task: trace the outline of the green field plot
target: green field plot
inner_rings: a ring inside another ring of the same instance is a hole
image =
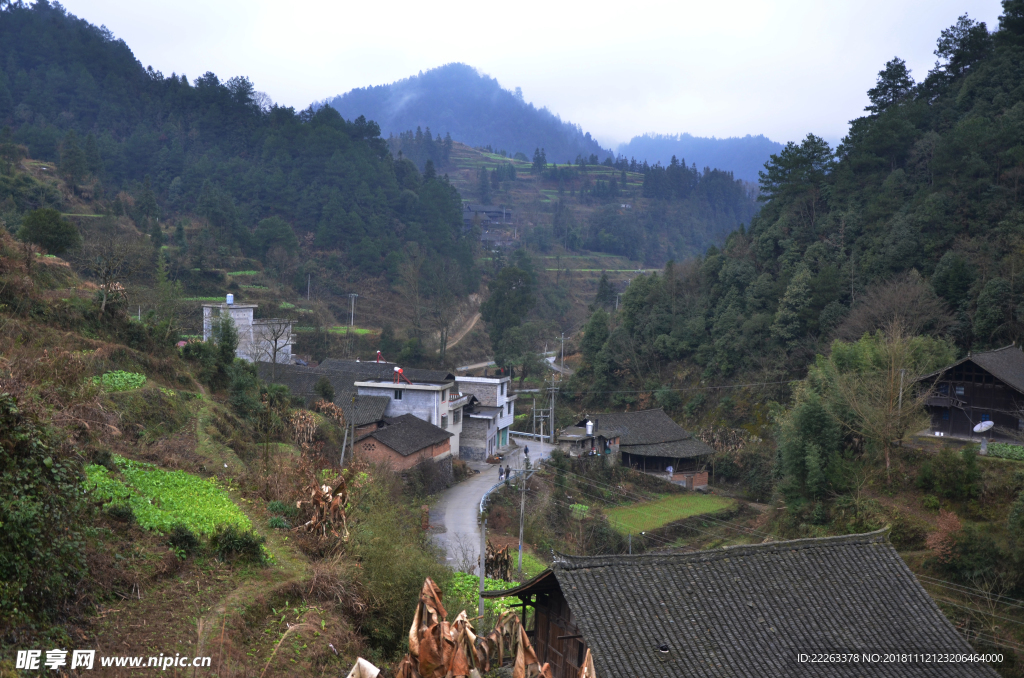
[[[605,511],[612,527],[622,534],[635,533],[651,530],[688,517],[713,512],[732,507],[736,501],[732,499],[696,493],[664,495],[652,501],[618,507]]]
[[[367,328],[340,326],[334,326],[329,329],[330,333],[339,334],[343,334],[350,333],[360,335],[374,334],[380,331],[378,330]],[[293,332],[310,332],[314,331],[314,327],[304,326],[297,326],[293,327]]]

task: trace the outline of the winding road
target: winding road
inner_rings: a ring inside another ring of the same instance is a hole
[[[474,571],[478,561],[480,545],[479,508],[481,498],[498,480],[498,466],[480,462],[469,462],[470,469],[479,472],[445,491],[430,512],[430,521],[435,542],[445,550],[448,564],[457,570]],[[507,448],[502,463],[510,465],[514,470],[523,468],[523,446],[530,447],[530,461],[533,466],[549,456],[553,446],[539,441],[512,437],[520,445],[516,448]]]

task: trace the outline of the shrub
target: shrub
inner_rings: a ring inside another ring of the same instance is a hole
[[[980,478],[980,472],[974,448],[966,447],[959,454],[946,446],[930,461],[923,464],[916,481],[919,488],[927,492],[933,491],[939,496],[956,500],[968,499],[977,495],[978,491],[977,483]]]
[[[81,237],[74,225],[67,220],[62,218],[58,210],[50,208],[45,208],[32,211],[25,215],[17,236],[22,240],[36,244],[44,248],[49,254],[60,255],[70,250],[76,249],[82,245]]]
[[[198,552],[201,546],[201,542],[198,536],[187,527],[178,523],[172,527],[168,537],[168,543],[179,552],[188,555]]]
[[[327,402],[332,403],[335,398],[335,390],[330,380],[325,376],[321,376],[316,382],[314,386],[314,392]]]
[[[268,503],[267,510],[271,513],[289,517],[295,517],[299,511],[294,504],[275,500]]]
[[[280,516],[273,516],[268,522],[268,527],[276,529],[287,529],[291,527],[290,523],[284,518]]]
[[[210,538],[210,547],[222,561],[235,560],[262,563],[266,557],[264,548],[265,538],[251,531],[242,530],[233,525],[221,525]]]
[[[112,503],[105,508],[106,514],[116,520],[130,524],[134,523],[136,519],[134,512],[129,504],[125,503]]]
[[[351,532],[350,549],[361,565],[360,573],[362,586],[367,592],[366,598],[369,603],[362,629],[372,646],[386,656],[392,656],[400,651],[412,618],[424,579],[430,576],[444,591],[451,572],[439,562],[437,555],[428,538],[419,525],[419,516],[413,513],[400,500],[400,480],[384,470],[379,469],[373,473],[373,481],[362,488],[360,497],[353,501],[357,507],[350,518]]]
[[[46,431],[40,424],[20,410],[14,396],[0,393],[0,543],[0,642],[7,640],[8,633],[33,621],[52,618],[65,610],[86,572],[83,537],[79,527],[86,510],[79,468],[72,455],[63,455],[60,448],[53,447]]]
[[[1024,447],[1005,443],[990,443],[988,446],[988,455],[990,456],[1014,460],[1024,461]]]
[[[938,511],[940,508],[940,501],[936,496],[932,495],[927,495],[922,499],[922,504],[925,509],[932,511]]]

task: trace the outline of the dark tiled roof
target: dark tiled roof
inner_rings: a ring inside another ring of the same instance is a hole
[[[1024,394],[1024,353],[1020,348],[1011,345],[1002,348],[970,355],[943,369],[920,378],[927,379],[937,376],[950,369],[966,362],[971,361],[994,376],[1019,392]]]
[[[973,652],[929,597],[882,532],[868,534],[733,547],[687,554],[587,557],[561,557],[552,568],[575,621],[593,653],[598,676],[692,677],[881,676],[992,677],[998,674],[982,663],[928,664],[815,665],[794,663],[798,652]],[[664,643],[671,649],[663,662],[657,647]]]
[[[396,363],[389,363],[363,362],[328,358],[321,362],[318,369],[349,374],[353,376],[353,381],[377,380],[393,381]],[[415,368],[403,368],[403,373],[411,382],[441,383],[454,380],[454,375],[449,372],[436,370],[430,370]]]
[[[409,456],[429,446],[440,443],[452,437],[453,434],[428,422],[420,419],[411,414],[405,414],[398,417],[384,419],[382,427],[360,439],[370,437],[374,438],[403,456]]]
[[[380,421],[384,419],[384,413],[391,400],[388,396],[377,396],[357,395],[353,404],[352,396],[356,393],[352,391],[340,397],[336,395],[335,403],[341,407],[347,420],[358,426]]]
[[[631,412],[591,414],[576,425],[585,429],[587,419],[596,423],[597,433],[608,438],[620,436],[620,450],[630,454],[684,458],[709,455],[713,453],[713,449],[676,424],[661,408]]]

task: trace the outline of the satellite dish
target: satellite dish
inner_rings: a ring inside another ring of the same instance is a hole
[[[985,432],[991,429],[994,425],[994,421],[983,421],[975,426],[973,429],[974,432],[981,433]]]

